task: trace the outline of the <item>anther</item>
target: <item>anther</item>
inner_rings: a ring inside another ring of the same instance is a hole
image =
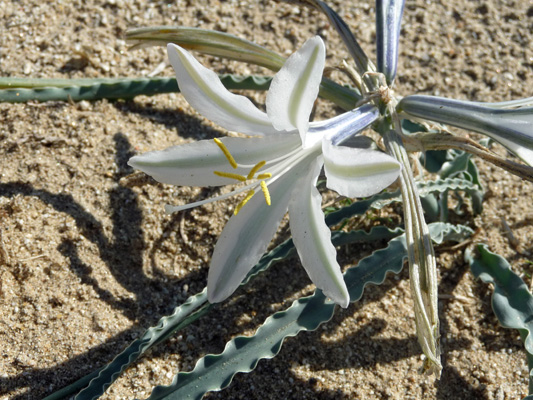
[[[253,179],[258,170],[263,167],[266,163],[266,161],[260,161],[251,169],[247,177],[247,179]]]
[[[218,138],[214,138],[214,141],[225,155],[228,161],[235,170],[237,168],[237,164],[235,160],[231,154],[226,146]]]
[[[255,192],[254,190],[249,190],[245,198],[237,205],[234,211],[234,215],[237,215],[242,208],[253,196]]]
[[[268,172],[267,173],[263,173],[258,175],[257,178],[257,179],[261,180],[262,179],[268,179],[272,177],[272,174]]]
[[[269,207],[271,204],[271,200],[267,185],[266,184],[264,181],[261,181],[260,184],[263,194],[265,198],[266,203]]]
[[[244,182],[248,179],[244,176],[239,174],[232,173],[220,171],[213,171],[214,174],[218,176],[227,178],[234,179],[239,181]]]

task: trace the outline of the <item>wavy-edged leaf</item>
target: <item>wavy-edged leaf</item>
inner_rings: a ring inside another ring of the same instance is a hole
[[[222,389],[229,385],[234,375],[239,372],[248,372],[254,369],[260,359],[271,358],[277,355],[285,338],[294,336],[302,330],[314,330],[323,322],[328,321],[333,315],[335,305],[324,297],[321,293],[317,292],[314,296],[296,300],[288,310],[271,315],[258,330],[254,336],[248,337],[238,337],[227,343],[223,353],[216,355],[207,355],[198,361],[193,371],[176,375],[171,385],[167,386],[157,386],[153,390],[149,400],[170,399],[201,399],[206,392]]]
[[[431,96],[414,95],[405,97],[398,103],[398,109],[411,115],[473,131],[484,134],[499,142],[529,165],[533,167],[533,111],[533,107],[525,107],[513,109],[502,109],[467,101],[455,100]]]
[[[427,151],[421,158],[422,163],[425,165],[429,172],[436,173],[442,178],[456,178],[465,180],[469,182],[477,188],[477,190],[473,190],[467,193],[471,196],[473,211],[477,214],[481,214],[483,207],[483,200],[484,190],[479,178],[479,172],[477,166],[472,160],[472,153],[451,149],[449,150]],[[442,192],[440,203],[440,219],[446,221],[447,219],[447,206],[448,200],[446,192]],[[461,206],[461,202],[459,202],[456,208],[457,214]]]
[[[45,400],[58,400],[74,394],[84,387],[90,382],[90,386],[83,391],[77,398],[82,399],[94,399],[103,393],[126,368],[134,362],[149,349],[165,340],[173,333],[183,328],[207,312],[212,308],[205,303],[205,291],[188,299],[183,305],[176,308],[172,315],[164,317],[160,320],[156,327],[149,328],[141,338],[134,341],[108,365],[80,379],[74,383],[48,396]],[[332,232],[333,243],[338,246],[358,242],[364,242],[380,240],[388,240],[400,235],[403,231],[398,228],[393,230],[383,227],[375,227],[369,232],[359,231],[347,232]],[[265,255],[246,277],[241,285],[245,285],[254,277],[274,263],[287,258],[296,253],[291,238]],[[449,224],[444,230],[455,230],[455,235],[468,234],[468,231],[461,231],[460,227],[453,228]],[[441,228],[437,228],[437,234]],[[433,225],[429,225],[431,230]]]
[[[228,386],[236,373],[252,371],[260,360],[272,358],[278,354],[285,338],[297,335],[300,331],[311,331],[332,318],[335,305],[319,291],[313,295],[295,301],[289,309],[270,316],[254,335],[249,337],[238,337],[228,342],[223,352],[217,355],[207,355],[198,361],[193,371],[175,375],[171,386],[156,386],[148,399],[152,400],[189,399],[201,399],[206,392],[220,390]],[[377,251],[360,261],[357,266],[349,269],[345,275],[345,280],[350,293],[352,303],[359,300],[368,284],[380,285],[385,279],[387,273],[399,273],[407,256],[405,237],[401,235],[391,240],[386,248]],[[449,224],[440,223],[430,225],[430,233],[441,239],[463,240],[460,228],[455,228]],[[344,232],[337,232],[336,238],[343,236]],[[468,235],[471,231],[467,228],[462,234]],[[378,237],[385,232],[380,227]],[[363,234],[368,237],[373,236],[373,231],[369,234]]]
[[[149,96],[157,94],[179,92],[179,88],[175,78],[166,78],[162,77],[144,78],[139,78],[61,79],[46,79],[0,78],[0,102],[9,102],[14,103],[32,101],[71,101],[113,99],[130,99],[139,95],[145,95]],[[256,90],[267,90],[270,85],[271,77],[227,75],[220,75],[222,82],[227,89]]]
[[[348,206],[344,207],[339,210],[329,213],[326,217],[326,222],[331,226],[336,225],[353,216],[363,214],[370,209],[380,209],[392,203],[402,201],[401,195],[399,190],[392,192],[383,192],[375,195],[367,199],[357,201]],[[457,178],[448,178],[434,181],[418,182],[417,185],[420,196],[425,197],[435,193],[444,193],[449,190],[456,191],[463,191],[473,197],[479,195],[480,187],[475,183],[468,180]]]
[[[133,363],[149,349],[165,340],[172,334],[185,327],[210,310],[211,306],[206,304],[206,289],[205,291],[191,297],[184,303],[176,308],[171,315],[161,318],[156,326],[148,329],[141,338],[134,341],[114,359],[111,363],[48,397],[44,400],[53,400],[60,399],[73,394],[84,387],[90,382],[90,385],[79,394],[75,399],[94,399],[101,395],[119,376],[125,369]],[[254,277],[276,262],[287,258],[296,253],[293,242],[289,239],[266,254],[244,279],[240,286],[245,285]],[[351,235],[343,239],[343,243],[350,243],[367,239],[367,235],[363,234]],[[385,237],[386,233],[379,232],[380,237]]]
[[[207,355],[198,361],[193,371],[177,374],[171,385],[155,387],[149,399],[180,399],[184,398],[201,399],[205,393],[209,391],[220,390],[228,386],[236,373],[253,371],[260,359],[270,359],[278,354],[285,339],[296,335],[301,331],[311,331],[332,318],[334,312],[335,304],[327,299],[319,290],[312,296],[296,300],[289,309],[270,316],[252,337],[238,337],[228,342],[223,352],[218,355]],[[400,272],[403,264],[402,247],[405,255],[405,243],[400,239],[393,239],[394,243],[388,254],[379,254],[386,250],[377,251],[380,261],[385,261],[387,265],[367,263],[367,267],[353,269],[356,273],[351,275],[351,281],[349,285],[350,292],[356,293],[359,299],[366,284],[373,283],[378,284],[382,283],[388,271]],[[375,265],[381,266],[379,273],[367,270]],[[393,255],[397,257],[388,257]]]
[[[175,78],[158,77],[146,78],[108,78],[52,79],[44,78],[40,79],[8,78],[0,78],[0,102],[18,103],[32,101],[72,101],[110,99],[130,99],[139,95],[145,95],[150,96],[158,94],[180,92]],[[356,91],[349,87],[339,85],[327,79],[323,79],[319,95],[324,98],[333,102],[345,110],[351,110],[361,97]],[[219,77],[228,90],[268,90],[272,77],[254,76],[244,76],[225,74]]]
[[[122,372],[145,352],[150,348],[166,340],[178,330],[188,325],[206,313],[212,306],[207,301],[207,296],[205,288],[201,293],[191,297],[183,304],[175,309],[172,315],[163,317],[159,322],[157,326],[149,328],[140,339],[134,341],[110,363],[100,371],[99,375],[92,380],[87,388],[83,389],[74,399],[81,400],[96,399],[101,396],[110,385],[119,377]]]
[[[524,343],[530,372],[529,385],[529,394],[533,394],[533,380],[531,374],[533,370],[533,297],[524,281],[512,270],[508,262],[502,257],[491,252],[486,245],[481,244],[476,247],[480,256],[475,256],[472,251],[467,251],[465,258],[470,264],[471,270],[475,277],[494,286],[494,292],[492,296],[492,308],[500,323],[504,327],[518,330]]]
[[[77,399],[94,399],[100,395],[118,378],[121,373],[148,350],[157,344],[167,339],[169,335],[185,327],[210,310],[211,306],[206,304],[207,299],[205,291],[191,297],[183,304],[177,307],[170,316],[162,317],[156,326],[148,329],[141,338],[134,341],[111,362],[106,366],[80,379],[74,383],[49,396],[44,400],[57,400],[73,394],[91,383],[83,392],[78,395]],[[250,280],[276,262],[287,258],[296,253],[291,238],[272,250],[263,257],[242,282],[242,286],[246,285]],[[352,235],[351,239],[346,237],[343,242],[350,243],[356,240],[365,240],[365,235]]]
[[[437,244],[440,244],[446,241],[462,242],[473,234],[474,232],[470,227],[463,225],[455,225],[445,222],[436,222],[428,225],[428,227],[432,241]]]
[[[393,84],[395,77],[397,68],[399,41],[401,22],[404,5],[404,0],[376,0],[376,29],[377,51],[377,63],[378,71],[384,74],[389,85]]]
[[[188,299],[184,304],[177,307],[171,315],[161,318],[156,326],[147,330],[140,339],[135,340],[110,363],[106,366],[97,370],[49,396],[44,400],[57,400],[76,393],[91,383],[83,392],[83,396],[78,399],[88,399],[98,397],[114,382],[123,371],[152,347],[168,338],[169,334],[183,328],[212,308],[208,306],[203,307],[206,301],[205,291]],[[334,244],[339,245],[353,243],[357,241],[370,241],[388,239],[398,236],[403,232],[399,229],[392,231],[383,227],[375,227],[370,234],[364,231],[344,232],[332,232]],[[262,257],[260,261],[250,272],[240,285],[245,286],[253,278],[275,263],[296,254],[295,248],[292,239],[288,239]]]

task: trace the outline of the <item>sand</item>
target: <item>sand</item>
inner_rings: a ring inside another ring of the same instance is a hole
[[[236,199],[169,216],[164,213],[164,204],[187,202],[221,193],[220,189],[171,187],[148,180],[136,182],[126,178],[134,171],[125,163],[134,154],[227,133],[197,114],[178,93],[124,101],[66,102],[0,104],[0,235],[0,399],[41,399],[103,365],[172,309],[205,287],[210,256],[216,240],[236,203]],[[454,248],[448,243],[437,247],[440,288],[440,311],[444,369],[440,380],[417,373],[423,362],[416,338],[407,271],[388,277],[383,286],[367,288],[361,301],[337,312],[333,320],[316,330],[287,340],[277,358],[261,361],[253,373],[237,375],[228,389],[205,396],[212,399],[516,399],[527,394],[528,370],[518,332],[501,328],[490,308],[491,287],[473,279],[463,258],[464,247]],[[129,51],[123,35],[127,29],[160,25],[182,25],[220,30],[247,38],[287,56],[312,35],[320,34],[327,44],[327,66],[336,66],[349,56],[325,17],[302,7],[267,1],[106,1],[3,1],[0,6],[0,76],[61,78],[141,76],[148,74],[167,58],[163,47]],[[396,90],[398,94],[429,94],[479,101],[498,101],[530,96],[533,85],[533,8],[529,1],[416,1],[408,1],[405,7]],[[275,266],[214,311],[153,350],[131,368],[108,390],[103,399],[147,398],[153,386],[170,382],[176,370],[191,370],[199,356],[220,352],[233,336],[253,333],[270,313],[288,307],[294,299],[314,289],[296,257]],[[531,284],[532,185],[483,162],[478,162],[486,192],[483,214],[474,216],[470,207],[452,219],[478,230],[473,242],[487,243],[491,250],[506,256],[516,272]],[[374,2],[363,0],[330,2],[353,30],[367,54],[375,59]],[[272,74],[264,69],[210,57],[198,57],[218,73]],[[348,268],[383,243],[339,249],[339,260]],[[334,115],[340,111],[324,100],[317,110],[316,119]],[[401,222],[400,206],[388,210],[394,222]],[[286,238],[289,230],[285,220],[276,241]],[[264,103],[264,94],[248,93],[259,105]],[[494,145],[494,150],[505,156],[505,149]],[[160,75],[172,76],[169,66]]]

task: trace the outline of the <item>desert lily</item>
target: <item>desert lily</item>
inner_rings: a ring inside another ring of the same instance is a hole
[[[342,195],[352,197],[363,197],[377,193],[397,179],[401,165],[393,158],[382,152],[352,144],[340,145],[344,141],[375,121],[379,114],[376,107],[367,105],[325,121],[310,124],[309,117],[318,92],[325,61],[325,47],[320,37],[313,37],[289,58],[273,78],[266,100],[266,114],[255,107],[248,98],[227,91],[215,73],[202,66],[190,53],[176,45],[168,44],[168,50],[170,61],[175,70],[180,89],[186,99],[198,112],[226,129],[256,137],[228,137],[212,140],[204,140],[144,154],[130,159],[129,164],[164,183],[189,186],[218,186],[241,181],[241,186],[226,195],[182,206],[167,206],[167,211],[174,212],[246,192],[244,199],[236,207],[234,213],[223,230],[213,253],[208,278],[208,297],[210,302],[219,302],[231,295],[265,251],[282,218],[288,209],[292,236],[303,265],[311,279],[324,294],[343,307],[349,305],[349,295],[336,259],[336,251],[331,242],[331,233],[325,222],[321,207],[321,196],[315,185],[323,165],[327,179],[327,186]]]

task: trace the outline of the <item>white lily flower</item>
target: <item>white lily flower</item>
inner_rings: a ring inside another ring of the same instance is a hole
[[[227,91],[215,73],[205,68],[187,51],[173,44],[168,45],[169,58],[174,68],[181,91],[187,100],[198,112],[226,129],[257,136],[252,138],[227,137],[219,139],[194,142],[130,158],[129,164],[164,183],[189,186],[217,186],[240,181],[244,185],[226,195],[182,206],[167,206],[167,211],[174,212],[246,192],[246,198],[239,203],[220,236],[212,256],[208,279],[208,297],[210,302],[219,302],[231,295],[264,253],[285,213],[289,211],[291,232],[302,263],[311,279],[324,294],[343,307],[349,305],[349,296],[331,240],[331,233],[325,222],[321,207],[321,196],[316,187],[317,178],[324,164],[327,178],[327,186],[341,194],[352,197],[365,197],[378,192],[392,183],[399,176],[400,166],[395,159],[379,151],[333,145],[361,130],[377,119],[379,113],[375,107],[368,105],[323,122],[309,123],[309,116],[318,93],[325,61],[325,47],[319,36],[306,41],[302,48],[292,55],[274,77],[267,95],[266,114],[256,108],[248,98]]]

